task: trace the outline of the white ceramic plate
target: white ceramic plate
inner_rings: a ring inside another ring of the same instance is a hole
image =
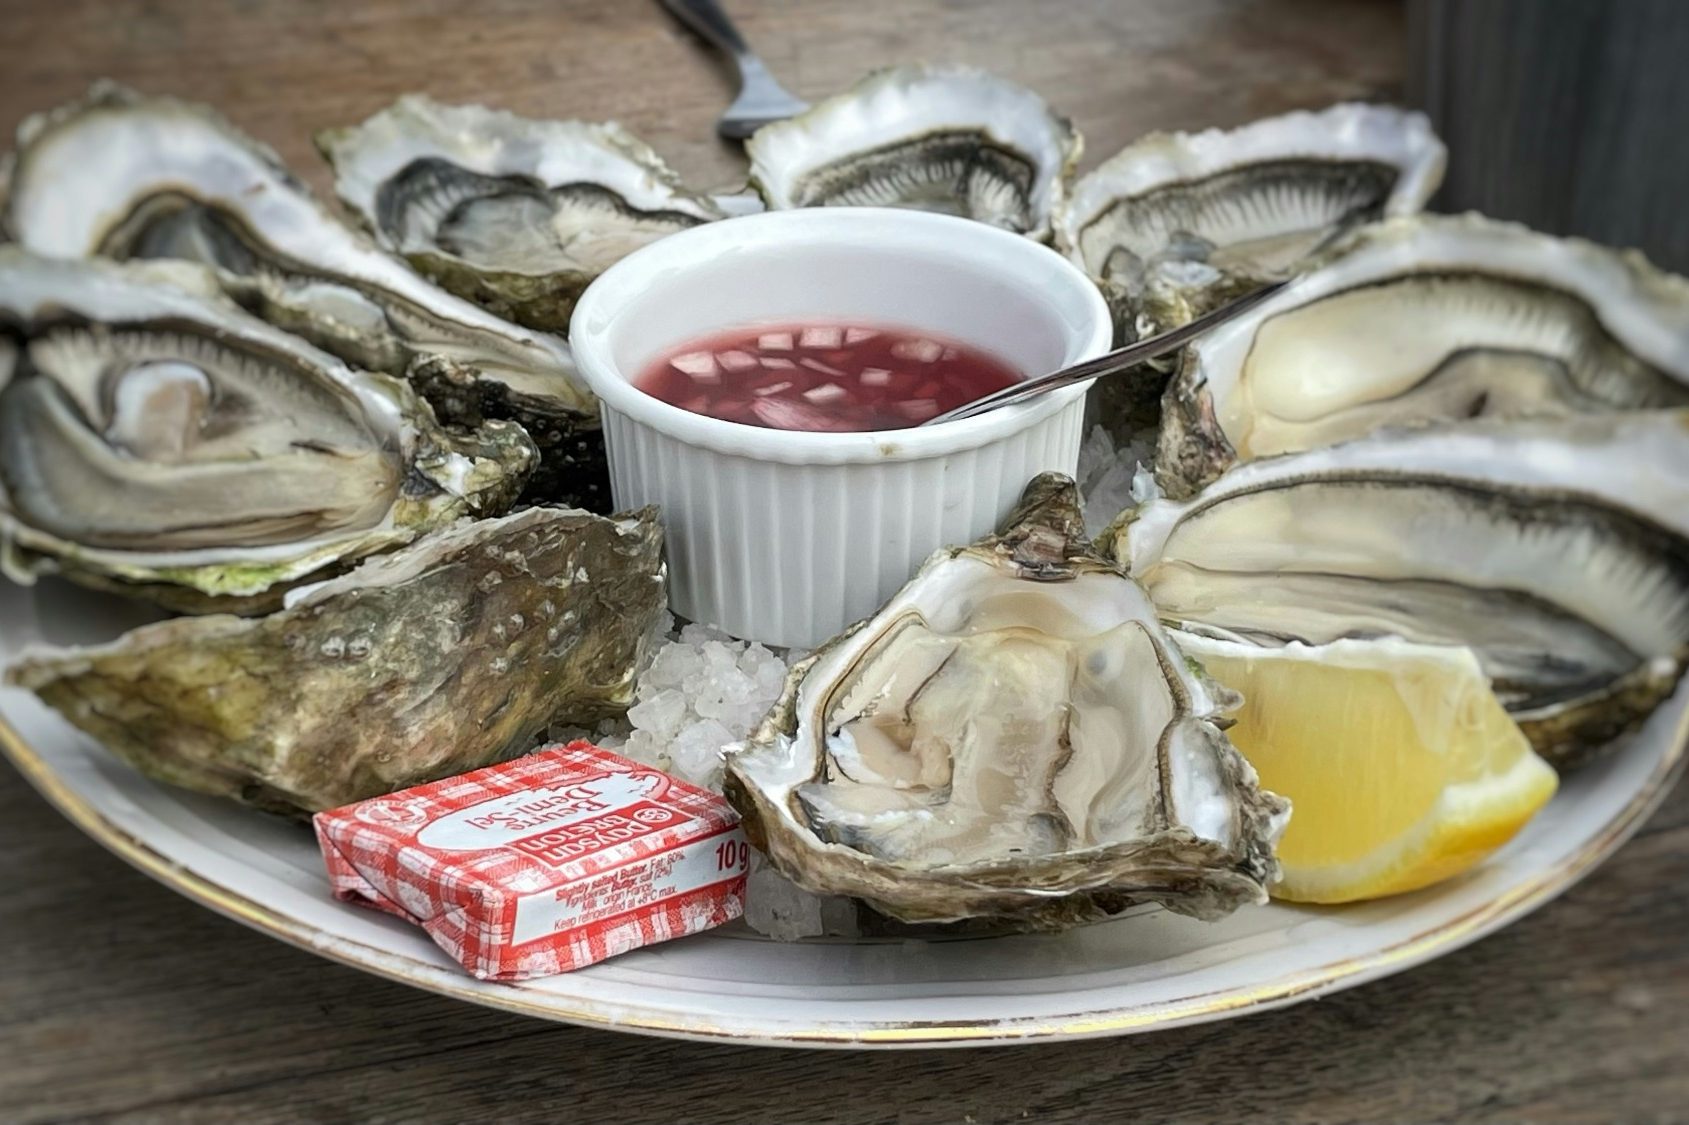
[[[1686,687],[1615,755],[1565,780],[1555,800],[1503,851],[1466,877],[1415,894],[1341,909],[1270,905],[1208,925],[1149,908],[1063,935],[939,941],[774,943],[734,927],[641,950],[573,974],[510,985],[476,982],[443,957],[420,931],[389,917],[332,901],[312,837],[303,827],[150,782],[122,765],[24,692],[0,688],[0,745],[38,789],[84,831],[139,868],[196,901],[281,939],[376,974],[461,999],[549,1019],[678,1037],[803,1045],[955,1045],[1110,1035],[1205,1021],[1280,1006],[1399,971],[1464,945],[1524,915],[1585,875],[1641,825],[1680,769],[1689,702]],[[49,582],[31,591],[0,584],[0,663],[32,641],[87,642],[145,619],[145,610]]]

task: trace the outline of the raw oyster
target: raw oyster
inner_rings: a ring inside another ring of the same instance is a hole
[[[1019,86],[970,67],[907,65],[874,72],[852,88],[792,118],[760,128],[747,143],[751,184],[771,209],[849,205],[910,207],[972,218],[1040,239],[1049,238],[1051,217],[1081,152],[1082,141],[1070,122],[1055,115],[1041,97]]]
[[[521,749],[550,721],[587,724],[626,710],[645,637],[665,603],[661,533],[653,508],[617,519],[562,508],[531,508],[512,516],[459,524],[294,596],[285,610],[257,620],[224,616],[180,618],[142,627],[107,645],[27,656],[8,671],[9,681],[29,689],[114,753],[158,780],[284,813],[303,815],[488,764]]]
[[[1124,340],[1152,334],[1184,323],[1267,280],[1288,276],[1313,249],[1343,230],[1372,219],[1418,211],[1440,183],[1447,153],[1423,115],[1383,106],[1341,104],[1319,112],[1301,112],[1260,120],[1233,130],[1149,135],[1131,144],[1078,181],[1056,219],[1058,244],[1105,288]]]
[[[710,199],[688,190],[653,150],[617,125],[534,120],[474,105],[452,106],[410,94],[356,127],[325,131],[317,136],[317,145],[335,169],[337,193],[381,244],[447,289],[521,325],[566,334],[575,298],[596,275],[633,250],[672,232],[726,216]]]
[[[207,108],[171,99],[144,97],[111,83],[99,83],[86,99],[28,119],[18,130],[18,148],[0,212],[0,227],[29,249],[54,257],[183,258],[216,266],[229,293],[252,312],[361,368],[404,376],[426,360],[422,387],[448,422],[473,422],[481,416],[511,418],[524,423],[547,454],[543,495],[575,494],[600,486],[604,476],[595,401],[580,380],[563,341],[515,327],[436,287],[329,214],[271,153]],[[592,431],[589,447],[578,451],[571,439],[582,429]],[[569,463],[570,455],[596,456],[598,463]]]
[[[177,609],[252,611],[278,606],[285,586],[372,553],[391,549],[464,515],[501,511],[513,500],[536,458],[532,441],[512,422],[488,422],[470,431],[446,431],[408,383],[361,371],[245,313],[221,295],[209,270],[183,262],[119,263],[39,258],[17,247],[0,247],[0,570],[21,581],[49,569],[89,584],[140,594]]]
[[[1642,257],[1475,216],[1452,217],[1423,215],[1377,224],[1354,233],[1322,266],[1261,306],[1186,348],[1164,401],[1157,464],[1157,480],[1170,496],[1187,496],[1232,463],[1352,439],[1383,425],[1443,423],[1482,416],[1527,417],[1689,405],[1689,281],[1654,270]]]
[[[1277,869],[1271,848],[1287,817],[1288,804],[1257,786],[1253,771],[1226,740],[1215,720],[1236,698],[1197,674],[1166,638],[1142,589],[1086,549],[1073,481],[1047,473],[1035,479],[1001,531],[971,546],[937,552],[881,611],[796,667],[782,699],[745,744],[728,754],[726,790],[758,846],[782,873],[811,891],[852,895],[905,922],[938,922],[984,917],[1028,928],[1056,928],[1150,901],[1208,919],[1264,898]]]
[[[1241,464],[1188,501],[1154,500],[1124,514],[1105,536],[1105,549],[1126,564],[1171,626],[1263,645],[1396,635],[1418,642],[1470,646],[1502,700],[1541,754],[1559,767],[1574,765],[1640,723],[1677,683],[1689,651],[1689,411],[1660,411],[1507,422],[1479,421],[1458,429],[1385,432],[1356,442]]]

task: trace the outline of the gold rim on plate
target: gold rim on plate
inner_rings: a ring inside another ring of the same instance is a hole
[[[1573,855],[1475,910],[1368,955],[1334,962],[1317,970],[1254,987],[1226,989],[1148,1010],[1088,1012],[1055,1020],[953,1021],[886,1021],[849,1029],[823,1026],[732,1028],[672,1020],[661,1013],[628,1005],[620,1015],[529,1000],[520,984],[491,987],[441,974],[439,968],[401,953],[325,933],[179,866],[109,822],[92,804],[71,790],[1,715],[0,750],[47,801],[88,836],[145,874],[206,907],[292,945],[374,975],[472,1003],[534,1017],[586,1026],[705,1041],[730,1040],[812,1046],[969,1045],[1096,1037],[1197,1023],[1284,1005],[1401,970],[1467,944],[1515,920],[1567,889],[1629,838],[1661,802],[1680,771],[1689,737],[1689,707],[1685,707],[1666,753],[1623,809]],[[347,950],[370,950],[367,960]]]

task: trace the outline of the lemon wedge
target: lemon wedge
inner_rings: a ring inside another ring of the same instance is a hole
[[[1298,902],[1341,903],[1416,890],[1468,870],[1513,837],[1557,790],[1557,774],[1535,752],[1494,695],[1471,649],[1414,644],[1397,638],[1266,648],[1175,633],[1178,646],[1220,683],[1243,694],[1244,703],[1227,735],[1259,773],[1262,786],[1291,800],[1291,820],[1278,848],[1284,879],[1271,890],[1275,897]]]

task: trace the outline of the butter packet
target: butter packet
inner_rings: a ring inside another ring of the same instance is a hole
[[[336,899],[392,913],[420,925],[445,952],[481,980],[515,980],[570,971],[639,947],[709,929],[742,916],[749,851],[736,812],[719,796],[585,742],[575,743],[315,815],[314,823]]]

